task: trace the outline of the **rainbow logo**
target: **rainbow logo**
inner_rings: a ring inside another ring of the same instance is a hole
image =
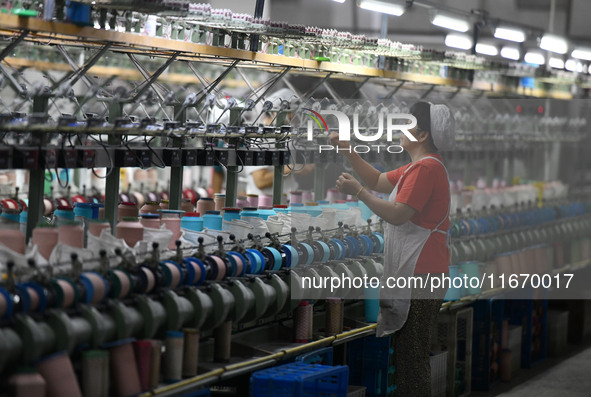
[[[328,129],[327,124],[323,117],[317,112],[316,112],[311,109],[307,108],[302,108],[306,111],[311,112],[306,114],[313,119],[321,130],[322,130],[322,125],[324,125],[324,127],[327,133],[329,132]]]

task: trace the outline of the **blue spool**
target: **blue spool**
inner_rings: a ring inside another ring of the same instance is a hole
[[[337,239],[333,238],[329,241],[329,243],[333,248],[335,253],[334,260],[341,260],[344,258],[345,250],[344,244]]]
[[[235,258],[239,258],[243,263],[243,268],[241,272],[236,274],[235,276],[239,277],[244,275],[244,274],[248,273],[248,269],[249,263],[247,259],[241,254],[239,252],[233,251],[228,251],[227,254],[228,256],[232,256]]]
[[[86,274],[91,273],[97,275],[103,282],[105,286],[105,297],[108,296],[109,289],[109,285],[105,279],[99,273],[93,272],[85,272],[80,275],[80,282],[84,285],[86,293],[84,299],[84,303],[89,303],[93,300],[94,296],[94,286],[91,281]]]
[[[474,219],[472,218],[468,220],[468,223],[470,227],[470,235],[476,235],[480,233],[479,225],[477,221]]]
[[[25,287],[31,288],[37,293],[39,300],[39,306],[37,309],[38,312],[43,313],[46,308],[47,303],[47,299],[46,294],[44,288],[40,285],[36,283],[30,282],[21,283],[21,285]],[[27,294],[28,296],[28,292],[27,290]]]
[[[12,299],[10,295],[4,288],[0,287],[0,293],[4,298],[6,302],[6,311],[3,317],[1,318],[8,318],[10,317],[12,313],[13,307]]]
[[[269,265],[270,270],[278,270],[282,267],[283,261],[283,259],[281,253],[276,249],[272,247],[268,247],[263,250],[263,255],[267,258],[267,262]]]
[[[314,251],[312,247],[309,244],[305,243],[300,243],[300,245],[307,255],[306,262],[305,261],[304,265],[309,265],[313,263],[314,261]]]
[[[246,255],[249,261],[250,265],[250,274],[261,274],[264,269],[264,257],[258,250],[252,249],[246,249]]]
[[[317,248],[318,247],[321,251],[320,250],[319,262],[322,263],[327,263],[330,258],[330,249],[328,245],[325,242],[321,241],[316,241]]]
[[[235,257],[231,255],[226,255],[225,261],[230,265],[229,274],[226,275],[230,277],[235,277],[237,274],[238,265],[237,261]]]
[[[360,244],[358,240],[351,236],[348,236],[344,238],[349,244],[350,251],[349,253],[349,257],[352,258],[356,258],[359,256],[361,247],[360,248]]]
[[[185,285],[200,285],[205,281],[206,277],[206,270],[205,265],[202,261],[198,259],[193,257],[185,258],[183,262],[184,263],[187,271],[187,275],[185,279]],[[201,270],[201,274],[199,278],[200,279],[196,279],[197,273],[195,270],[193,265],[197,265]]]
[[[25,313],[29,312],[31,303],[29,294],[27,288],[26,284],[22,283],[16,285],[16,289],[19,291],[19,295],[21,299],[21,311]]]
[[[360,237],[360,241],[361,241],[365,256],[370,256],[373,252],[374,246],[373,248],[373,243],[370,237],[366,235],[361,235]]]
[[[381,233],[375,232],[373,234],[376,239],[378,242],[377,247],[373,247],[375,248],[374,252],[377,253],[383,253],[384,251],[385,245],[385,241],[384,237]]]
[[[183,271],[179,264],[171,260],[167,260],[161,262],[160,266],[165,276],[165,282],[167,287],[170,287],[172,283],[172,274],[168,268],[169,267],[163,266],[166,264],[171,264],[178,268],[179,271],[181,276],[181,281],[180,279],[179,285],[183,284],[184,282],[183,275]]]
[[[282,246],[284,252],[286,256],[286,262],[285,267],[290,268],[295,267],[298,265],[299,261],[299,255],[297,251],[293,246],[287,244]]]

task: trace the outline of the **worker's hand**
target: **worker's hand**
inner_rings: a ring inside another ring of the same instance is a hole
[[[341,149],[347,149],[351,146],[349,141],[340,141],[339,138],[339,134],[336,132],[332,132],[329,137],[330,141],[330,143],[334,146],[338,147]]]
[[[351,175],[347,173],[342,173],[337,180],[336,184],[336,188],[341,192],[345,194],[352,195],[356,195],[359,190],[360,190],[362,186],[360,182]]]

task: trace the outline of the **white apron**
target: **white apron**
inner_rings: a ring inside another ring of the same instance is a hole
[[[409,221],[397,227],[386,222],[385,231],[384,270],[381,282],[380,295],[380,309],[378,317],[376,335],[379,337],[386,336],[400,329],[406,321],[408,314],[412,289],[412,285],[405,288],[388,288],[386,282],[389,277],[408,279],[414,275],[415,267],[421,252],[431,233],[438,232],[446,235],[448,248],[450,248],[450,239],[448,231],[440,230],[439,227],[448,219],[450,209],[448,205],[448,210],[445,216],[437,226],[432,230],[421,227]],[[395,203],[398,187],[397,183],[389,198],[389,202]],[[440,163],[446,171],[446,175],[449,180],[444,164],[437,158],[429,156],[419,160],[432,159]],[[404,171],[408,173],[414,163]]]

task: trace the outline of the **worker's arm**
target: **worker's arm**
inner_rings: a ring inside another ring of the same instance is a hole
[[[364,188],[358,196],[358,199],[365,203],[372,212],[392,225],[399,226],[409,221],[416,212],[416,210],[405,204],[396,202],[394,203],[378,198],[365,189]]]
[[[272,187],[273,185],[274,171],[265,168],[254,171],[254,172],[250,173],[257,188],[261,190]],[[290,170],[286,165],[284,168],[284,173],[286,174],[290,172]]]
[[[387,178],[386,173],[382,173],[362,158],[358,153],[345,151],[339,151],[343,153],[353,168],[355,172],[367,187],[368,189],[383,193],[391,193],[394,187]],[[332,145],[336,145],[340,148],[345,149],[350,147],[348,142],[340,141],[339,142],[337,133],[333,133],[330,137]]]
[[[367,189],[363,188],[360,182],[355,179],[351,174],[343,173],[337,181],[337,188],[342,192],[346,194],[357,195],[358,199],[365,203],[372,212],[392,225],[398,226],[408,222],[417,211],[408,205],[401,203],[393,203],[379,198],[370,193]]]

